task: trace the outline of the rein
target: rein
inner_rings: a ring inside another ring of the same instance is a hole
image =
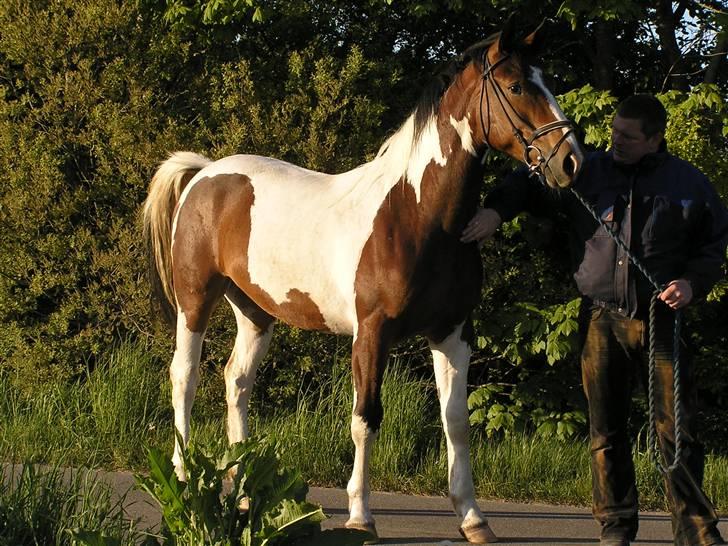
[[[682,314],[681,310],[675,310],[673,337],[673,399],[675,446],[673,462],[669,466],[665,466],[660,458],[660,454],[656,428],[655,387],[656,304],[658,300],[658,295],[666,288],[658,283],[637,257],[632,254],[628,247],[615,231],[604,222],[592,205],[585,200],[575,189],[570,188],[571,192],[625,253],[630,261],[647,279],[654,289],[650,302],[649,315],[649,349],[648,382],[649,422],[647,446],[652,459],[657,468],[664,474],[672,472],[680,465],[683,449],[682,424],[683,417],[682,404],[682,391],[680,379],[681,368],[680,361],[680,335],[682,319]]]
[[[511,128],[513,134],[523,148],[523,160],[531,174],[537,175],[541,181],[546,181],[543,172],[543,167],[547,167],[549,162],[558,151],[561,145],[575,129],[574,124],[569,120],[558,120],[534,129],[529,138],[525,138],[522,131],[516,126],[509,112],[509,108],[525,126],[533,127],[531,123],[518,113],[506,96],[502,88],[495,78],[491,77],[494,70],[502,63],[508,59],[510,55],[505,55],[492,64],[488,60],[486,48],[483,53],[482,60],[483,68],[480,101],[480,121],[487,149],[491,148],[488,138],[491,124],[490,113],[490,100],[489,87],[485,84],[489,82]],[[534,143],[549,132],[568,127],[546,158],[543,153]],[[483,105],[484,96],[486,101],[486,109],[488,117],[487,127],[484,120]],[[531,152],[536,152],[536,160],[533,164],[530,158]]]

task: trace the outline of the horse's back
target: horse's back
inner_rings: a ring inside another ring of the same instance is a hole
[[[178,222],[196,223],[195,229],[209,230],[205,237],[217,246],[206,253],[213,256],[221,273],[230,278],[265,310],[283,321],[305,328],[352,334],[356,318],[354,303],[354,279],[361,250],[371,231],[371,218],[368,223],[351,208],[349,197],[354,173],[335,176],[311,171],[280,160],[250,155],[237,155],[224,158],[208,165],[193,178],[180,199]]]

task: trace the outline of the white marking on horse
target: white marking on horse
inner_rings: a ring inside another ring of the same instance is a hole
[[[174,409],[175,425],[182,438],[185,445],[189,438],[189,428],[191,411],[199,378],[199,363],[204,335],[204,332],[193,332],[187,328],[187,321],[183,312],[179,309],[177,318],[176,339],[176,347],[172,363],[169,370],[172,387],[172,401]],[[182,479],[183,475],[181,448],[176,440],[173,461],[178,476]]]
[[[233,310],[237,326],[237,333],[232,353],[224,371],[226,387],[226,399],[228,408],[227,417],[227,427],[229,444],[245,440],[248,436],[248,403],[253,387],[258,366],[264,357],[269,346],[273,331],[272,322],[266,330],[262,331],[244,315],[243,311],[238,307],[226,296]]]
[[[463,119],[457,120],[452,116],[450,116],[450,122],[460,137],[462,148],[473,156],[477,158],[477,152],[474,145],[472,137],[472,130],[470,126],[470,121],[467,115]]]
[[[410,153],[406,171],[407,175],[407,182],[414,188],[417,202],[421,202],[421,187],[423,175],[426,168],[433,161],[440,166],[446,166],[447,160],[441,149],[440,136],[437,127],[437,120],[434,116],[429,119],[424,127],[418,140],[412,143],[412,147]],[[410,130],[409,124],[412,124],[411,130],[414,132],[414,123],[413,118],[409,119],[404,128],[408,131]]]
[[[550,109],[556,119],[560,121],[569,121],[561,109],[555,98],[544,82],[541,69],[533,66],[530,69],[530,81],[539,88],[547,100]],[[572,151],[576,156],[580,156],[580,146],[573,130],[566,139],[571,147]],[[561,128],[562,134],[570,130],[568,126]],[[583,159],[582,157],[578,157],[579,164]]]
[[[346,486],[349,499],[349,519],[346,525],[358,524],[362,526],[373,525],[373,517],[369,508],[369,498],[370,494],[369,483],[369,463],[372,445],[377,436],[377,432],[372,431],[362,417],[353,414],[351,424],[351,434],[355,447],[355,454],[351,478]],[[356,404],[356,394],[354,403]]]
[[[467,407],[467,373],[471,352],[469,345],[462,338],[463,324],[461,322],[449,336],[439,343],[429,342],[432,353],[443,426],[446,437],[448,460],[448,473],[450,488],[450,496],[457,514],[463,519],[462,528],[476,527],[483,524],[487,521],[475,501],[468,444],[469,428],[469,417]]]

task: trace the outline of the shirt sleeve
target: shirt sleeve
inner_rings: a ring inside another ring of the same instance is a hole
[[[531,176],[524,166],[514,171],[485,196],[484,208],[494,209],[499,215],[503,221],[509,221],[522,212],[527,212],[537,216],[546,216],[545,212],[551,209],[549,202],[554,199],[554,195],[557,190],[553,190],[540,183],[537,177]]]
[[[683,277],[691,283],[695,298],[705,297],[714,285],[723,276],[723,266],[726,260],[726,249],[728,245],[728,211],[707,179],[703,182],[707,188],[708,194],[704,211],[695,236],[695,243],[692,247],[693,251],[687,261]]]

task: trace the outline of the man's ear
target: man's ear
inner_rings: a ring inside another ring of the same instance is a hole
[[[658,132],[648,139],[651,148],[654,148],[655,152],[659,150],[660,146],[664,139],[664,132]]]

